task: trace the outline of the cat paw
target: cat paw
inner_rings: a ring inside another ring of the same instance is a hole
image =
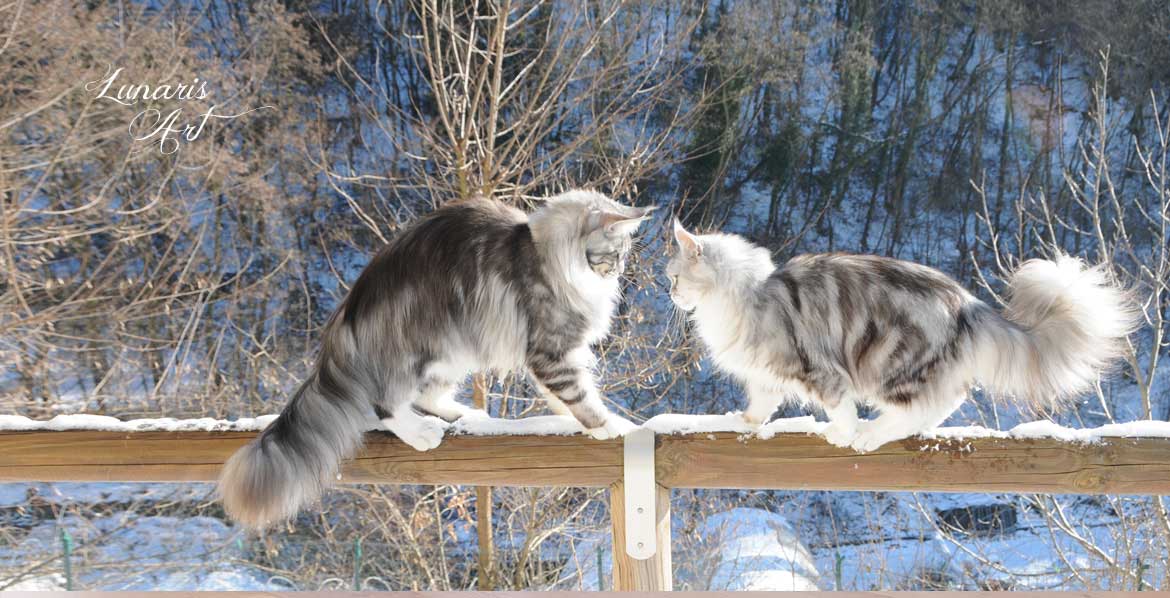
[[[754,430],[762,426],[767,418],[760,418],[748,412],[733,412],[732,414],[737,416],[742,422]]]
[[[822,434],[826,441],[831,445],[842,448],[850,448],[858,436],[856,429],[847,429],[844,427],[830,423],[824,430]]]
[[[598,427],[587,429],[586,432],[592,437],[599,440],[605,440],[620,437],[637,428],[637,425],[622,417],[615,414],[610,414],[607,419],[604,425]]]
[[[860,431],[849,445],[854,450],[859,453],[867,453],[877,449],[894,439],[884,435],[875,434],[871,431]]]
[[[396,426],[390,430],[400,439],[417,451],[426,451],[438,447],[449,424],[438,417],[430,416],[422,416],[417,422],[413,422],[408,426]]]
[[[442,401],[429,404],[416,404],[415,408],[425,415],[429,415],[440,418],[449,423],[454,422],[467,416],[473,409],[454,401]]]
[[[470,408],[463,412],[460,418],[462,420],[482,420],[491,419],[491,417],[485,410],[481,409]]]

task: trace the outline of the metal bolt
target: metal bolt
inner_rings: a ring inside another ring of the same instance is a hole
[[[638,542],[637,544],[638,548],[642,548],[644,547],[644,543],[642,542]]]
[[[644,512],[644,508],[640,507],[637,508],[637,513],[641,514]]]

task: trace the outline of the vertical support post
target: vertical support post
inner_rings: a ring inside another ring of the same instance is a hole
[[[626,515],[624,482],[618,482],[610,486],[609,492],[613,542],[613,589],[620,591],[668,591],[672,589],[670,514],[670,489],[659,485],[655,484],[655,534],[656,552],[648,559],[636,559],[628,554],[626,542]]]
[[[476,519],[478,550],[478,570],[477,589],[481,591],[495,590],[495,579],[493,559],[494,543],[493,539],[492,518],[493,503],[492,488],[488,486],[477,486],[475,490],[476,496]],[[474,374],[473,381],[473,407],[487,411],[487,386],[484,373]]]
[[[610,507],[613,529],[613,590],[662,591],[672,589],[670,530],[670,490],[657,484],[655,459],[656,443],[654,433],[647,429],[637,429],[623,437],[623,480],[610,486]]]

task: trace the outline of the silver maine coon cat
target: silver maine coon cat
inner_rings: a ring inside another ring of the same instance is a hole
[[[400,232],[366,267],[322,332],[322,346],[313,371],[277,418],[256,440],[239,450],[226,464],[218,486],[227,514],[248,527],[259,528],[292,516],[336,477],[342,459],[356,453],[374,415],[400,439],[421,451],[439,445],[447,422],[465,415],[470,410],[453,399],[461,382],[474,370],[529,371],[544,396],[557,412],[570,413],[597,439],[623,434],[633,424],[607,411],[590,372],[595,360],[589,346],[607,335],[620,292],[618,276],[623,272],[634,232],[653,208],[626,207],[596,192],[572,191],[551,198],[531,214],[482,198],[443,206]]]
[[[1136,312],[1101,268],[1084,268],[1079,260],[1065,256],[1024,262],[1008,281],[1010,299],[1002,315],[941,272],[917,264],[876,256],[828,254],[798,256],[776,269],[767,250],[730,234],[693,235],[675,221],[674,233],[679,252],[668,263],[672,301],[689,315],[716,365],[745,385],[749,405],[741,416],[751,425],[763,424],[786,396],[794,395],[822,406],[830,421],[824,435],[830,443],[862,452],[937,427],[964,401],[973,384],[1043,406],[1056,404],[1091,387],[1101,370],[1118,355],[1126,336],[1136,325]],[[881,411],[876,420],[858,421],[857,404],[872,403]]]

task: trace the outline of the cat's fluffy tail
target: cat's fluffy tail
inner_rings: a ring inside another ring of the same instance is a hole
[[[1059,255],[1054,261],[1035,259],[1023,263],[1009,279],[1009,299],[1002,318],[997,323],[981,328],[977,377],[990,391],[1012,395],[1040,409],[1052,409],[1092,387],[1098,376],[1121,354],[1126,336],[1137,327],[1137,312],[1126,292],[1111,281],[1107,270],[1101,266],[1088,268],[1077,258]]]
[[[318,498],[324,488],[337,476],[341,461],[357,451],[370,420],[353,398],[328,396],[328,384],[321,384],[319,372],[300,388],[278,418],[258,438],[242,448],[227,461],[220,476],[218,491],[229,516],[250,529],[260,529],[294,516],[302,506]]]

